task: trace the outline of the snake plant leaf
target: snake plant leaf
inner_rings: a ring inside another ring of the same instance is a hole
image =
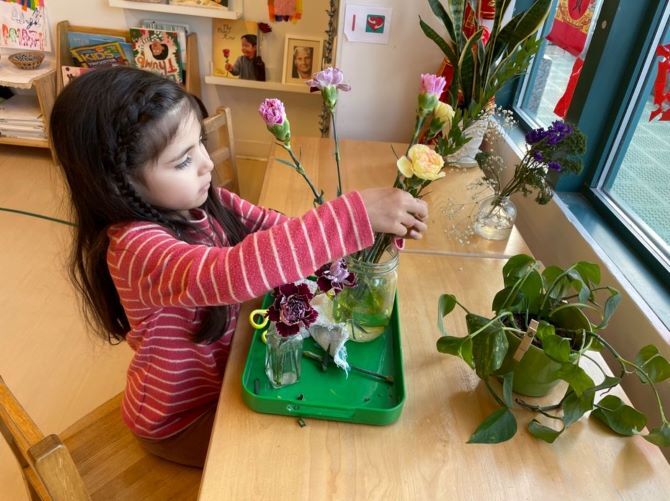
[[[594,382],[580,366],[570,363],[564,363],[561,367],[555,374],[557,378],[566,381],[579,397],[580,396],[589,389],[595,386]]]
[[[528,9],[512,18],[501,30],[496,40],[493,55],[493,61],[497,61],[502,56],[507,57],[514,54],[515,50],[528,38],[537,32],[545,20],[549,12],[552,0],[536,0]]]
[[[468,441],[468,443],[500,443],[508,440],[514,436],[517,430],[517,424],[514,416],[509,409],[504,407],[495,411],[486,418],[477,428]]]
[[[438,313],[437,324],[440,331],[444,336],[448,334],[444,326],[443,318],[448,314],[452,312],[455,307],[457,303],[456,296],[449,294],[444,294],[439,297],[438,304]]]
[[[484,317],[468,313],[466,316],[466,323],[472,339],[472,347],[475,370],[479,377],[484,378],[492,374],[501,367],[503,361],[508,350],[509,344],[504,332],[503,325],[499,320],[492,321]]]
[[[453,24],[454,34],[455,35],[454,42],[460,47],[464,41],[464,36],[462,31],[463,25],[463,20],[465,9],[465,5],[468,0],[448,0],[448,6]]]
[[[460,74],[461,87],[463,92],[464,102],[473,102],[473,95],[478,87],[478,65],[481,64],[480,55],[476,50],[477,44],[483,33],[483,28],[480,28],[468,38],[464,47],[461,52],[457,68]]]
[[[451,45],[445,40],[432,28],[420,18],[420,26],[425,35],[435,43],[442,51],[445,55],[452,66],[456,68],[459,60],[457,53]]]
[[[561,434],[565,428],[559,430],[555,430],[542,424],[534,418],[528,425],[528,430],[533,436],[542,440],[548,443],[553,443]]]
[[[656,445],[661,447],[665,447],[670,446],[670,425],[664,422],[661,427],[652,429],[648,435],[644,435],[643,438],[648,441]]]
[[[597,403],[597,407],[591,414],[592,417],[600,421],[613,431],[624,436],[630,436],[641,433],[646,424],[646,417],[641,413],[632,407],[625,404],[617,397],[613,395],[608,395]]]
[[[656,347],[650,344],[642,348],[635,357],[635,363],[642,368],[645,374],[650,378],[652,382],[657,383],[670,378],[670,363],[661,355]],[[638,370],[637,373],[643,383],[648,383],[648,380]]]
[[[449,14],[445,9],[439,0],[428,0],[429,5],[433,13],[441,20],[445,27],[452,41],[456,42],[456,37],[453,22]]]

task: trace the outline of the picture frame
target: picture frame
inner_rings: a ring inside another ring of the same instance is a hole
[[[285,38],[284,51],[284,60],[282,76],[282,83],[287,84],[302,84],[311,78],[313,74],[321,70],[323,43],[323,38],[298,35],[289,35],[287,34]]]

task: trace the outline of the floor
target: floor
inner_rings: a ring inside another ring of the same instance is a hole
[[[3,282],[0,292],[0,374],[44,433],[58,433],[84,415],[122,390],[131,351],[125,344],[113,347],[92,335],[83,320],[65,270],[71,227],[53,221],[0,210],[0,274]],[[31,212],[55,218],[67,219],[63,182],[47,151],[33,148],[0,146],[0,207]],[[0,500],[27,500],[18,466],[5,442],[0,440]],[[252,201],[257,200],[265,164],[262,160],[241,159],[238,163],[242,196]]]
[[[666,245],[670,245],[670,121],[648,120],[650,113],[653,108],[650,97],[641,116],[609,193],[623,208],[629,214],[635,214],[650,227],[651,232],[655,233]],[[552,44],[547,44],[545,55],[551,59],[551,68],[537,114],[537,119],[544,124],[549,124],[558,118],[553,112],[554,107],[564,91],[575,59],[572,55]]]

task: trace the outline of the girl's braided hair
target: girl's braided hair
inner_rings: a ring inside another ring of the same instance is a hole
[[[106,255],[109,242],[106,231],[112,224],[139,220],[152,222],[162,226],[176,237],[188,242],[198,230],[176,212],[153,206],[141,197],[130,181],[138,170],[156,159],[174,137],[183,118],[194,111],[201,120],[207,114],[201,102],[173,82],[155,74],[134,68],[120,66],[90,72],[76,79],[65,87],[55,102],[50,119],[51,142],[59,164],[68,184],[76,224],[75,237],[69,266],[72,281],[82,294],[85,314],[94,330],[114,342],[124,339],[130,327],[107,266]],[[210,187],[209,196],[202,208],[222,226],[230,245],[240,242],[248,232],[236,215],[222,205],[214,189]],[[210,308],[193,340],[210,343],[219,339],[225,332],[230,316],[228,307],[222,305]]]

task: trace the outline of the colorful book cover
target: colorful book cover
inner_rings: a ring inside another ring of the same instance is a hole
[[[126,65],[130,63],[125,57],[123,50],[119,42],[109,42],[103,44],[72,48],[70,50],[71,54],[80,65],[88,68],[109,65]]]
[[[261,56],[260,40],[258,26],[256,22],[241,19],[237,20],[217,19],[213,19],[212,48],[213,74],[219,76],[230,78],[239,78],[226,69],[226,64],[234,66],[240,57],[244,57],[242,51],[242,36],[247,35],[253,35],[256,39],[256,56]]]
[[[181,59],[178,33],[173,31],[166,31],[138,27],[130,28],[130,32],[136,67],[160,74],[179,83],[183,83],[183,65]]]
[[[179,41],[182,66],[185,67],[187,62],[186,57],[186,38],[190,30],[190,29],[188,24],[178,23],[164,22],[156,20],[142,20],[141,25],[142,27],[155,30],[172,31],[177,32]]]
[[[91,71],[96,68],[90,67],[61,66],[61,70],[62,74],[63,86],[65,86],[71,82],[75,78],[83,74]]]
[[[0,47],[32,50],[51,51],[51,44],[49,34],[49,25],[47,21],[44,0],[0,0]]]
[[[93,33],[75,32],[71,31],[67,33],[68,41],[68,46],[70,49],[87,46],[101,45],[110,42],[118,42],[122,47],[125,59],[130,63],[134,63],[134,57],[132,49],[132,44],[126,41],[125,37]]]

